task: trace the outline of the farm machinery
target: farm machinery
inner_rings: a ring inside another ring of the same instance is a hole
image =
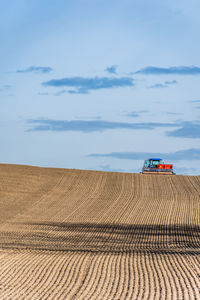
[[[173,171],[173,165],[171,164],[165,164],[163,160],[159,158],[150,158],[146,160],[145,159],[144,165],[142,169],[142,174],[156,174],[171,175],[176,174]]]

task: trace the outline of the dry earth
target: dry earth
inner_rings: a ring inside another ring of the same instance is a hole
[[[200,299],[200,177],[194,176],[146,175],[43,168],[1,164],[0,169],[0,299],[121,299]]]

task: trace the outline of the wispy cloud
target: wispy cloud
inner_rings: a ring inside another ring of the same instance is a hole
[[[182,138],[192,138],[197,139],[195,138],[200,138],[200,121],[197,121],[193,122],[183,122],[182,121],[181,128],[168,132],[167,131],[167,136],[177,137]]]
[[[44,82],[43,81],[43,86],[62,87],[67,87],[74,88],[74,90],[70,90],[67,92],[73,94],[77,93],[84,94],[82,93],[87,93],[91,90],[109,89],[113,88],[124,87],[131,87],[135,85],[134,82],[133,78],[129,77],[114,78],[100,77],[89,78],[77,77],[70,77],[68,78],[54,79]]]
[[[141,110],[137,111],[134,111],[123,114],[128,117],[134,117],[132,118],[138,117],[142,114],[144,113],[148,113],[150,111],[146,110]]]
[[[117,122],[113,122],[102,120],[63,120],[41,119],[28,120],[28,123],[33,127],[27,131],[73,131],[89,133],[94,132],[102,132],[106,130],[128,129],[129,130],[153,130],[157,128],[165,128],[169,127],[174,128],[179,128],[174,130],[166,132],[166,135],[171,137],[186,138],[194,138],[192,139],[200,138],[200,121],[190,122],[183,122],[179,121],[172,123],[163,123],[147,122],[139,123]]]
[[[103,118],[100,116],[94,116],[96,117],[92,116],[80,116],[82,117],[78,116],[80,117],[76,116],[74,118],[78,120],[81,120],[79,119],[84,120],[94,120],[92,121],[96,120],[100,120]]]
[[[173,80],[169,81],[165,81],[165,83],[166,85],[170,85],[177,84],[177,81],[176,80]]]
[[[183,115],[183,113],[175,112],[165,112],[166,114],[171,115]]]
[[[197,169],[196,168],[192,168],[180,167],[176,167],[174,168],[176,173],[181,174],[187,175],[188,174],[192,174],[193,172],[193,174],[197,172]]]
[[[67,92],[70,94],[88,94],[89,92],[89,90],[84,88],[79,88],[75,90],[68,90]]]
[[[156,153],[146,152],[116,152],[97,154],[91,154],[88,156],[93,157],[108,157],[120,159],[137,160],[144,160],[150,157],[160,157],[166,160],[172,161],[177,160],[177,161],[184,160],[200,160],[200,149],[188,149],[186,150],[182,150],[174,152],[168,153],[154,152]]]
[[[67,93],[67,90],[64,89],[59,91],[55,93],[54,92],[54,96],[60,96]]]
[[[155,84],[147,87],[150,88],[164,88],[169,87],[167,85],[159,83]]]
[[[12,88],[12,86],[10,85],[3,85],[1,86],[0,87],[0,92],[9,92]]]
[[[109,165],[108,164],[106,165],[101,165],[97,168],[100,170],[107,172],[127,172],[127,170],[119,168],[120,169],[113,168]]]
[[[181,66],[169,67],[165,68],[161,67],[148,66],[146,67],[141,69],[131,74],[136,74],[155,75],[166,75],[170,74],[181,75],[200,75],[200,67],[194,66]]]
[[[46,96],[50,94],[46,92],[45,92],[39,92],[38,95],[41,96]]]
[[[200,103],[200,100],[190,100],[188,101],[185,102],[196,103]]]
[[[133,118],[138,117],[141,115],[137,112],[129,112],[131,113],[127,113],[126,116],[131,117],[135,117]]]
[[[111,74],[117,74],[117,67],[118,66],[114,65],[110,67],[107,67],[105,70],[105,71]]]
[[[148,113],[150,111],[148,110],[139,110],[138,113]]]
[[[150,86],[147,88],[166,88],[170,86],[170,85],[177,84],[177,81],[175,80],[171,80],[173,81],[166,81],[163,83],[158,83]]]
[[[64,120],[39,119],[29,120],[28,123],[32,125],[32,128],[27,131],[75,131],[88,133],[93,132],[101,132],[107,130],[125,129],[134,130],[152,130],[156,128],[177,127],[182,126],[175,123],[156,123],[152,122],[146,123],[135,123],[117,122],[113,122],[102,120],[70,120],[72,121]]]
[[[17,73],[48,73],[52,71],[52,69],[53,68],[49,67],[35,66],[31,66],[25,69],[17,70]]]

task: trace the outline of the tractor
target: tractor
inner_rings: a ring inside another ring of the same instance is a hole
[[[157,174],[168,175],[172,175],[176,174],[173,172],[173,165],[171,164],[165,164],[163,160],[160,158],[150,158],[146,160],[145,161],[142,170],[141,174]]]

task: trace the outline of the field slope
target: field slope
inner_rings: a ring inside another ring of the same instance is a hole
[[[126,299],[200,299],[200,177],[194,176],[147,175],[75,170],[56,169],[0,164],[0,299]]]

